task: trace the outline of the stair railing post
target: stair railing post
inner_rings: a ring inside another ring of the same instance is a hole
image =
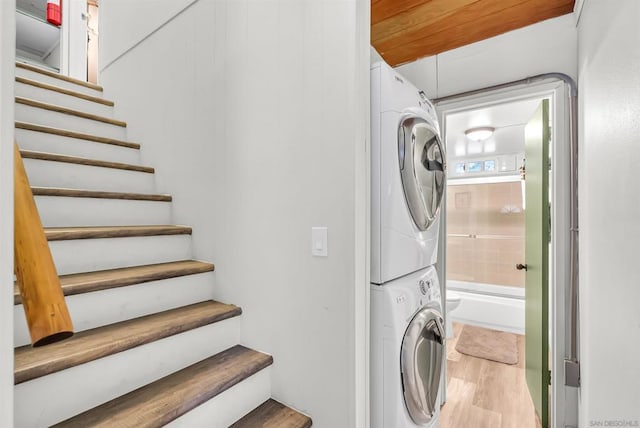
[[[14,203],[15,271],[33,347],[60,341],[73,335],[73,327],[60,282],[29,183],[18,146],[14,143]]]

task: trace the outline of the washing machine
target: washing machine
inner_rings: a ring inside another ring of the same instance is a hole
[[[440,286],[435,268],[432,266],[390,282],[384,286],[371,284],[371,312],[377,314],[371,321],[371,428],[437,428],[441,405],[440,388],[445,358],[445,346],[446,334],[444,326]]]
[[[444,193],[446,176],[444,147],[440,137],[440,131],[434,107],[424,94],[385,63],[379,62],[371,66],[371,283],[382,284],[407,274],[435,264],[437,260],[439,210]]]

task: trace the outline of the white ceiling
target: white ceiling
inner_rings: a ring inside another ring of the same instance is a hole
[[[42,19],[46,19],[46,0],[16,0],[16,8],[27,13]]]
[[[446,137],[447,153],[449,158],[470,158],[494,155],[520,153],[524,152],[524,127],[532,116],[541,100],[528,100],[508,103],[495,106],[448,115],[446,125]],[[464,133],[467,129],[482,126],[495,127],[495,132],[489,139],[482,142],[470,141]]]

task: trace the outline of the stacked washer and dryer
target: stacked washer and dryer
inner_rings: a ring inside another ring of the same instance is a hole
[[[434,266],[437,261],[440,205],[445,189],[446,170],[445,157],[434,107],[421,92],[385,63],[379,62],[371,66],[371,140],[372,144],[371,195],[371,386],[371,428],[391,428],[438,427],[441,381],[445,356],[446,337],[439,280]]]

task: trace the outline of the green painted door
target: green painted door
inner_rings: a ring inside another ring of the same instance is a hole
[[[525,128],[525,196],[526,200],[525,221],[526,226],[525,255],[527,269],[526,273],[525,290],[526,294],[525,303],[526,380],[537,413],[544,428],[548,427],[549,354],[548,292],[549,262],[550,217],[549,204],[549,143],[550,139],[549,118],[549,100],[543,100],[541,104]]]

